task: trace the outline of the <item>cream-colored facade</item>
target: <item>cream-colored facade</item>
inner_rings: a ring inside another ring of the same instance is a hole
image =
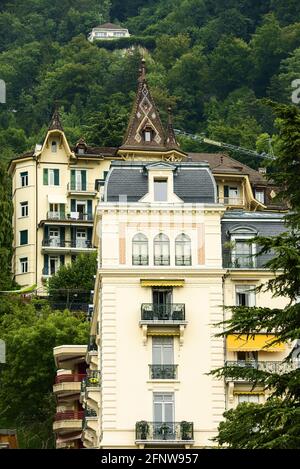
[[[59,115],[55,113],[42,146],[37,146],[35,150],[13,160],[10,165],[10,173],[12,177],[12,183],[14,211],[13,221],[14,239],[13,271],[16,282],[22,286],[36,285],[39,292],[44,291],[47,279],[59,269],[60,265],[71,262],[80,253],[90,252],[94,249],[91,241],[92,235],[94,211],[101,193],[101,186],[104,182],[105,174],[110,165],[110,156],[99,154],[89,154],[89,150],[84,141],[79,141],[77,145],[71,149],[67,141],[59,120]]]
[[[94,295],[94,312],[91,325],[91,334],[98,351],[87,352],[87,360],[91,360],[90,353],[101,377],[98,393],[97,429],[94,435],[95,447],[107,448],[210,447],[225,410],[245,401],[264,402],[267,396],[262,388],[252,388],[252,384],[243,381],[221,380],[207,374],[212,370],[224,366],[225,362],[234,362],[244,366],[252,364],[252,356],[240,358],[238,354],[251,351],[257,354],[255,360],[260,366],[280,368],[289,348],[287,344],[278,345],[270,349],[263,348],[272,335],[258,335],[254,338],[235,342],[235,336],[230,336],[226,341],[215,334],[221,330],[214,326],[227,317],[223,306],[237,304],[237,292],[250,289],[269,279],[270,273],[254,267],[241,269],[223,267],[221,226],[225,210],[224,204],[214,203],[183,203],[173,191],[175,178],[174,165],[147,165],[148,177],[148,193],[137,202],[132,203],[123,201],[115,203],[109,201],[111,174],[115,168],[113,163],[105,190],[107,200],[98,204],[93,240],[98,247],[99,266]],[[160,233],[169,239],[168,265],[156,265],[155,239]],[[183,232],[191,242],[187,265],[178,265],[176,241]],[[142,252],[147,265],[135,265],[134,238],[141,233],[147,240],[147,249]],[[267,293],[254,294],[257,306],[284,307],[284,299],[274,299]],[[165,202],[155,202],[154,180],[163,178],[169,183]],[[164,318],[155,315],[155,308],[167,314]],[[90,446],[83,435],[84,446]],[[161,356],[157,357],[159,347]]]

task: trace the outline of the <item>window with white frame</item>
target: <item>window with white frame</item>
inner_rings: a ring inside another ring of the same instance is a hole
[[[51,151],[52,153],[56,153],[57,151],[57,142],[54,140],[52,140],[51,143]]]
[[[168,182],[167,178],[154,178],[154,200],[159,202],[163,202],[167,201],[168,197]]]
[[[255,286],[253,285],[237,285],[235,291],[236,289],[236,304],[237,306],[241,306],[254,307],[255,305],[255,297],[256,299],[255,290]]]
[[[28,215],[28,202],[26,201],[27,202],[22,202],[20,203],[20,207],[21,217],[27,217]]]
[[[154,265],[170,265],[170,242],[168,236],[162,233],[159,233],[154,239]]]
[[[28,273],[28,258],[26,257],[22,257],[24,258],[20,258],[20,271],[23,275],[23,273]]]
[[[133,237],[132,244],[132,264],[135,265],[148,265],[149,261],[148,252],[148,241],[147,237],[143,234],[142,233],[138,233]]]
[[[24,172],[21,172],[20,175],[21,187],[25,187],[28,186],[28,171]]]
[[[238,227],[233,229],[230,233],[230,240],[232,245],[231,252],[231,263],[233,268],[252,268],[256,267],[256,244],[251,241],[253,237],[257,235],[257,233],[253,228],[249,227]]]
[[[154,424],[161,425],[161,423],[170,423],[174,422],[174,393],[153,393],[154,419]],[[157,433],[158,433],[160,429],[157,427]],[[163,434],[161,438],[163,440]],[[158,438],[159,434],[157,434]]]
[[[255,191],[255,196],[256,200],[257,200],[263,204],[265,203],[265,193],[264,189],[262,189],[256,188]]]
[[[242,395],[238,395],[238,403],[254,403],[258,404],[259,402],[259,395],[257,394],[240,394]]]
[[[178,266],[190,266],[191,264],[191,240],[189,236],[183,233],[176,237],[175,244],[175,264]]]

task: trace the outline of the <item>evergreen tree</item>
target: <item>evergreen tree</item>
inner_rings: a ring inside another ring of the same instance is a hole
[[[272,179],[281,190],[278,198],[290,206],[291,211],[286,217],[287,232],[273,237],[258,237],[253,240],[260,248],[259,254],[273,253],[272,259],[265,266],[275,274],[273,278],[257,289],[271,292],[274,297],[286,297],[287,305],[284,309],[273,308],[236,306],[229,308],[232,314],[231,318],[224,322],[225,331],[222,335],[226,336],[233,333],[246,334],[249,338],[263,330],[276,335],[276,342],[298,341],[300,334],[300,304],[297,300],[299,296],[300,278],[300,138],[299,130],[300,124],[300,113],[297,108],[276,104],[272,104],[276,114],[280,140],[276,159],[269,164],[272,171]],[[213,371],[214,375],[236,378],[242,378],[256,385],[261,385],[271,390],[271,396],[264,405],[252,404],[240,404],[237,409],[225,412],[226,420],[219,425],[218,443],[234,448],[272,448],[291,449],[300,448],[300,374],[299,361],[295,360],[295,356],[299,351],[294,350],[283,365],[273,372],[253,368],[229,366]]]

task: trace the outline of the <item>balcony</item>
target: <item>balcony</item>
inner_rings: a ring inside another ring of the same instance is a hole
[[[245,361],[239,360],[241,361],[226,361],[225,364],[226,367],[234,367],[246,369],[254,369],[265,372],[269,373],[282,374],[288,373],[295,370],[300,367],[300,363],[299,360],[294,360],[291,362],[269,361],[257,361],[253,360]],[[243,378],[233,378],[227,377],[226,380],[229,381],[235,380],[238,381],[247,381],[247,377]]]
[[[92,335],[94,336],[90,336],[89,343],[88,343],[86,360],[88,364],[93,364],[96,368],[98,364],[98,347],[96,341],[96,336]]]
[[[141,421],[136,423],[136,444],[159,445],[167,444],[180,445],[184,444],[189,445],[194,444],[194,438],[193,423],[184,421],[178,422],[153,422]]]
[[[159,304],[147,303],[141,305],[141,319],[142,323],[149,324],[153,325],[157,323],[158,325],[165,324],[169,325],[176,324],[180,324],[185,323],[185,304]]]
[[[59,433],[64,433],[70,431],[76,431],[81,430],[82,426],[82,421],[84,417],[84,411],[64,411],[62,412],[57,412],[54,418],[53,430]]]
[[[68,183],[67,187],[68,193],[73,194],[80,194],[84,193],[86,195],[96,195],[98,191],[95,185],[96,184],[88,184],[83,182],[77,181],[69,183]]]
[[[191,256],[176,256],[175,259],[175,265],[178,266],[191,266],[192,262]]]
[[[132,265],[148,265],[149,263],[149,257],[147,256],[143,256],[137,255],[139,256],[132,256]]]
[[[86,408],[82,424],[82,440],[85,447],[90,448],[95,448],[97,444],[97,433],[98,419],[97,414],[93,409],[87,408]]]
[[[178,365],[169,364],[167,365],[149,365],[150,375],[150,379],[155,380],[172,380],[177,379],[177,371]]]
[[[218,197],[218,203],[223,204],[227,206],[239,207],[243,207],[244,206],[244,202],[243,198],[239,197]]]
[[[271,256],[264,255],[260,256],[241,254],[231,254],[225,253],[223,257],[223,264],[224,268],[237,269],[260,269],[265,268],[265,263],[271,259]]]
[[[78,399],[81,387],[81,382],[85,375],[86,374],[62,374],[56,376],[55,383],[53,387],[53,392],[59,397],[67,397],[71,398]]]
[[[83,380],[81,384],[81,391],[80,400],[84,407],[88,408],[92,410],[97,413],[99,411],[100,401],[100,372],[97,370],[89,370],[88,374]]]
[[[47,214],[47,220],[52,221],[65,221],[63,222],[72,221],[85,221],[83,222],[89,221],[93,221],[93,214],[77,212],[70,212],[66,213],[64,212],[48,211]]]
[[[154,256],[154,265],[159,266],[169,266],[170,264],[170,256],[167,256],[162,255],[158,256]]]
[[[56,250],[63,251],[78,250],[82,250],[84,251],[88,249],[93,249],[93,246],[90,240],[67,240],[69,241],[58,239],[44,239],[42,242],[42,249],[45,250],[52,250],[50,251]]]

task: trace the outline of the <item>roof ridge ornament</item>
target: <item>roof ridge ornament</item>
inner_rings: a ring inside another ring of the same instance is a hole
[[[48,131],[55,130],[59,130],[63,132],[64,132],[63,127],[61,121],[60,114],[59,112],[57,103],[55,103],[55,106],[53,114],[48,128]]]

